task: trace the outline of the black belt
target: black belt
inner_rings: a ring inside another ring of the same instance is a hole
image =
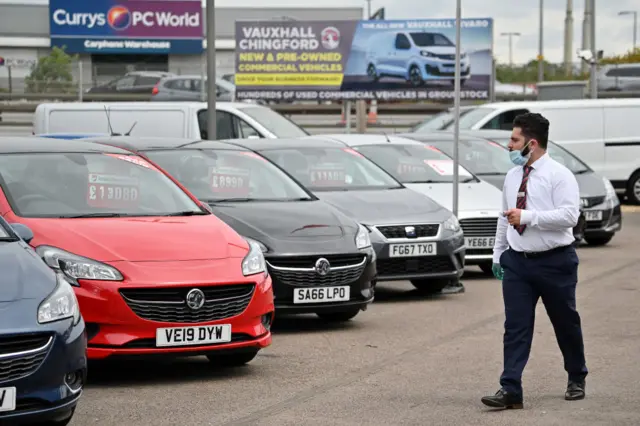
[[[571,244],[566,246],[562,246],[554,248],[549,250],[537,252],[523,252],[517,251],[512,248],[509,249],[516,254],[526,258],[537,258],[544,257],[567,250],[569,248],[573,247]]]

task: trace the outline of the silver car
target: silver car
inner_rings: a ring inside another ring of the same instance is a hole
[[[359,152],[377,164],[408,188],[428,196],[449,210],[453,209],[453,159],[432,145],[397,136],[350,134],[322,135],[339,141]],[[498,218],[502,210],[502,192],[494,186],[482,180],[460,165],[459,170],[459,199],[458,218],[464,234],[466,251],[465,258],[465,265],[477,265],[486,273],[491,273],[494,244]]]
[[[597,85],[599,91],[640,91],[640,63],[631,63],[629,64],[625,64],[605,65],[600,68],[597,75]]]
[[[163,78],[157,84],[152,93],[151,101],[201,101],[201,91],[202,77],[198,75],[181,75]],[[217,94],[217,101],[235,101],[235,84],[221,78],[216,78]],[[207,89],[206,78],[205,80],[205,98]]]

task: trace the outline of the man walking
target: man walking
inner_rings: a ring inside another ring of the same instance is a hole
[[[578,222],[580,198],[578,185],[574,175],[565,167],[548,156],[547,149],[549,122],[541,114],[527,113],[515,117],[509,148],[511,159],[516,166],[507,173],[503,190],[503,217],[499,218],[493,254],[493,271],[496,278],[502,280],[506,320],[504,336],[504,369],[500,379],[501,388],[495,395],[483,397],[482,402],[488,406],[498,408],[523,408],[522,374],[529,357],[533,338],[536,306],[540,297],[555,330],[557,341],[564,359],[564,367],[568,374],[568,384],[565,395],[565,400],[579,400],[585,398],[585,380],[587,373],[580,317],[576,309],[576,293],[578,258],[573,244],[574,240],[572,229]]]

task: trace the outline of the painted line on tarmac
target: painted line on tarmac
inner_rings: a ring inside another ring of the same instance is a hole
[[[275,416],[310,400],[333,389],[347,386],[379,373],[383,370],[397,364],[406,358],[425,352],[425,347],[430,348],[426,351],[451,342],[458,338],[472,334],[478,330],[498,322],[504,322],[504,311],[485,319],[431,341],[427,340],[421,342],[396,355],[384,359],[372,365],[363,367],[353,371],[342,378],[301,392],[295,396],[242,417],[223,424],[223,426],[252,425],[269,417]],[[582,285],[593,282],[600,282],[603,278],[608,278],[638,264],[637,259],[630,262],[608,269],[579,282]],[[465,296],[452,296],[456,298]]]
[[[622,205],[621,208],[622,212],[625,213],[636,213],[640,212],[640,206],[638,205]]]

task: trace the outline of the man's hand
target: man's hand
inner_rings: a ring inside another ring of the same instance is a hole
[[[497,263],[493,263],[492,267],[492,271],[493,273],[495,278],[499,280],[503,280],[504,275],[504,271],[502,267]]]
[[[516,227],[520,226],[521,224],[521,209],[511,209],[504,212],[504,215],[507,219],[509,223],[510,224]]]

